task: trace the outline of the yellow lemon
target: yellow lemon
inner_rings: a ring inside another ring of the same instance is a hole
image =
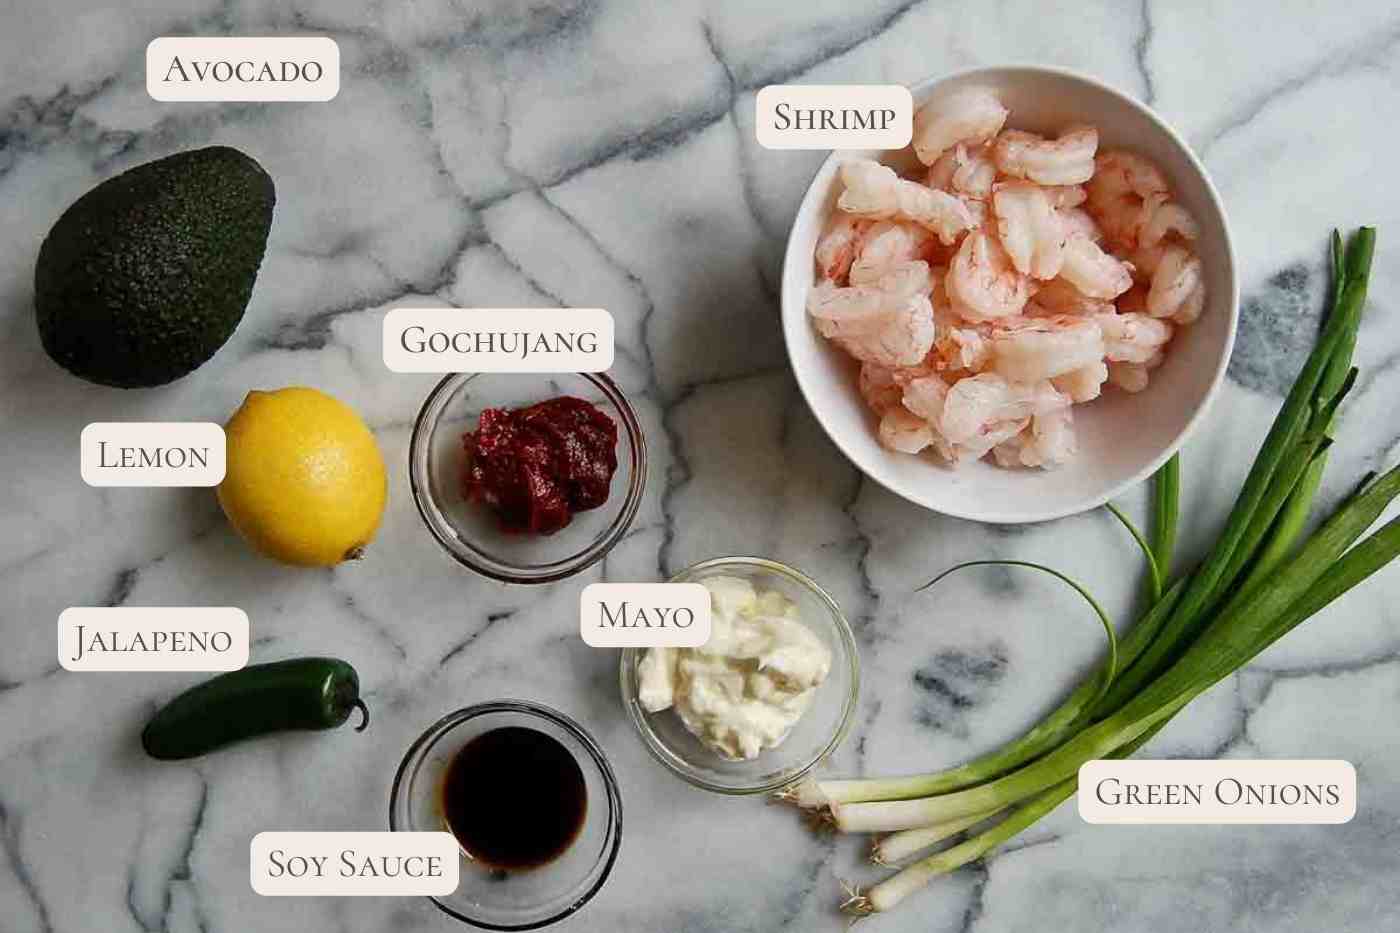
[[[258,551],[279,561],[304,566],[329,566],[360,556],[380,523],[387,495],[385,464],[372,434],[352,408],[324,393],[307,387],[291,387],[269,392],[252,390],[227,424],[227,473],[217,492],[222,509],[236,530]]]

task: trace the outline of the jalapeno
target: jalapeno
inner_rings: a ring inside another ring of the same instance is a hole
[[[287,660],[252,666],[217,676],[177,696],[156,713],[142,733],[142,745],[149,756],[163,761],[192,758],[242,740],[280,731],[330,729],[344,724],[353,710],[358,709],[364,717],[355,731],[363,731],[369,720],[369,711],[360,698],[357,672],[348,663],[334,658],[314,657]]]

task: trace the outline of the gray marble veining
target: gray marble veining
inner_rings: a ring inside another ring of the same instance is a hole
[[[1008,530],[923,513],[861,478],[824,437],[790,379],[777,322],[777,272],[787,227],[820,153],[763,151],[753,140],[753,92],[771,82],[907,82],[972,64],[1035,60],[1089,71],[1152,103],[1203,155],[1231,216],[1244,284],[1241,333],[1227,386],[1185,455],[1184,550],[1198,554],[1228,504],[1317,322],[1326,230],[1373,222],[1382,232],[1359,357],[1364,371],[1333,458],[1328,496],[1397,454],[1400,327],[1394,322],[1400,192],[1379,170],[1400,127],[1400,20],[1391,4],[956,4],[924,2],[517,2],[513,0],[221,0],[213,2],[66,0],[0,9],[0,529],[0,931],[444,930],[453,924],[421,899],[260,899],[247,885],[247,840],[259,830],[381,828],[393,769],[409,740],[445,710],[499,695],[524,695],[566,709],[593,729],[619,772],[627,815],[622,858],[601,896],[561,930],[835,931],[838,879],[869,880],[860,841],[814,839],[783,809],[704,795],[664,775],[644,753],[618,708],[614,655],[582,646],[572,628],[578,587],[588,579],[657,579],[699,558],[740,551],[772,555],[806,569],[833,591],[859,629],[866,679],[859,721],[832,770],[916,771],[957,761],[1015,735],[1097,656],[1093,627],[1069,595],[1018,573],[971,574],[917,597],[913,588],[950,562],[986,555],[1047,559],[1089,583],[1119,616],[1131,606],[1138,573],[1120,529],[1101,513]],[[1332,608],[1193,705],[1150,746],[1156,756],[1344,757],[1358,766],[1361,810],[1348,826],[1090,828],[1067,806],[984,864],[944,879],[877,927],[884,930],[1367,931],[1400,928],[1400,755],[1390,727],[1400,696],[1400,576],[1389,572]],[[540,589],[508,588],[466,575],[438,550],[414,514],[403,473],[410,423],[433,378],[387,373],[378,351],[382,313],[406,304],[605,306],[619,322],[616,376],[638,404],[654,454],[650,485],[633,533],[587,578]],[[40,240],[61,209],[102,177],[175,150],[219,142],[252,152],[278,180],[277,221],[248,315],[230,344],[195,375],[161,390],[121,392],[78,383],[43,356],[32,319],[32,267]],[[208,491],[89,489],[77,476],[77,432],[91,420],[225,419],[249,388],[310,383],[354,403],[374,426],[391,468],[391,504],[371,559],[330,572],[293,571],[256,558],[234,538]],[[68,674],[54,664],[53,620],[66,605],[242,605],[253,619],[255,660],[331,651],[356,663],[377,714],[369,732],[269,740],[181,766],[144,761],[135,738],[147,715],[195,676]],[[156,104],[145,93],[142,50],[158,34],[330,34],[343,54],[342,91],[330,105]]]

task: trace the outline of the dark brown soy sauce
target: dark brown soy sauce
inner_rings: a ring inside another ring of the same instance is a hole
[[[497,872],[521,871],[543,865],[562,855],[579,835],[587,813],[587,793],[583,774],[574,756],[558,739],[536,729],[510,726],[487,731],[467,742],[448,765],[443,782],[443,813],[449,829],[472,859]]]

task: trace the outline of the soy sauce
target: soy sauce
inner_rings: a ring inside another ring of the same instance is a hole
[[[448,828],[471,857],[489,869],[511,872],[542,866],[563,854],[579,835],[587,813],[587,795],[583,773],[573,755],[559,740],[533,728],[509,726],[487,731],[465,744],[448,765],[443,784],[443,812]]]

